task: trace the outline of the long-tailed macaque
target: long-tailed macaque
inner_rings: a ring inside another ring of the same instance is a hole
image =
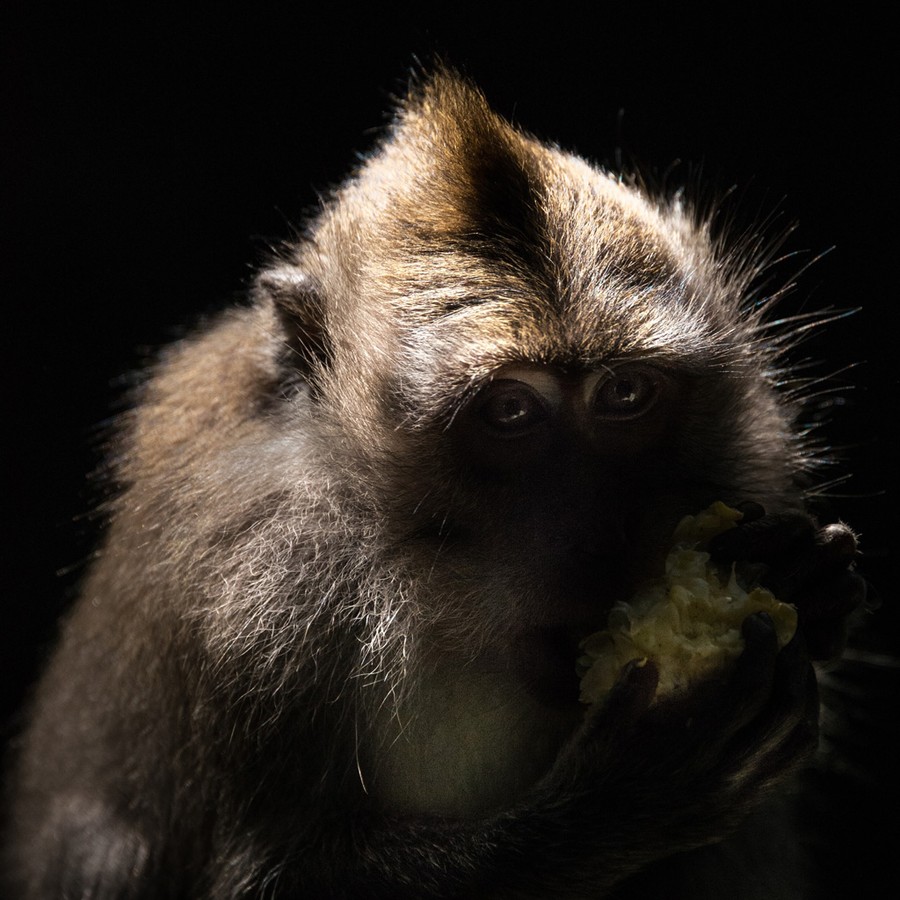
[[[379,148],[326,200],[303,234],[257,275],[248,301],[166,351],[144,384],[110,451],[118,492],[106,539],[36,693],[13,771],[6,872],[16,898],[510,898],[796,896],[804,874],[783,811],[770,812],[816,744],[818,699],[811,661],[836,652],[846,615],[861,601],[854,534],[840,523],[820,527],[804,511],[804,491],[817,460],[796,421],[801,399],[778,388],[789,337],[767,322],[758,278],[772,260],[766,251],[726,247],[679,197],[663,198],[524,134],[491,111],[477,88],[441,70],[413,86]],[[653,703],[655,665],[629,664],[605,704],[587,711],[577,702],[576,647],[660,562],[675,523],[719,498],[746,511],[745,521],[713,546],[717,559],[757,562],[764,582],[799,608],[799,635],[780,652],[765,614],[746,619],[743,654],[732,668],[688,693]]]

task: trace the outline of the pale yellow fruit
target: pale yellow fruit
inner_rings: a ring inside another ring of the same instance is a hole
[[[763,610],[773,618],[780,647],[785,645],[796,632],[797,614],[794,606],[780,602],[766,589],[750,585],[746,591],[740,584],[733,568],[727,580],[722,579],[703,548],[712,537],[736,525],[743,515],[719,501],[697,515],[684,518],[673,533],[673,545],[666,559],[664,576],[642,584],[629,603],[616,604],[610,612],[606,628],[583,640],[578,665],[582,674],[580,701],[589,704],[601,703],[618,678],[623,666],[632,660],[651,659],[660,671],[656,699],[681,691],[737,658],[743,649],[742,624],[749,615]]]

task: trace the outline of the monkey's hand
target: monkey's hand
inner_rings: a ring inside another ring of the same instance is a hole
[[[690,691],[650,705],[657,685],[654,663],[630,662],[604,704],[592,712],[539,789],[545,791],[549,820],[556,816],[573,860],[582,857],[584,887],[602,885],[665,855],[717,841],[731,832],[771,786],[784,778],[812,752],[817,744],[818,698],[815,676],[801,635],[779,652],[774,624],[766,613],[749,616],[742,629],[746,647],[729,674],[706,680]]]
[[[839,523],[818,527],[814,520],[800,512],[768,516],[759,504],[749,503],[740,507],[745,516],[739,525],[711,539],[709,549],[713,560],[719,563],[755,564],[758,581],[783,602],[794,604],[798,610],[799,627],[803,632],[811,657],[817,660],[830,659],[840,654],[846,637],[846,617],[864,603],[866,592],[865,580],[854,570],[859,550],[856,537],[846,525]]]

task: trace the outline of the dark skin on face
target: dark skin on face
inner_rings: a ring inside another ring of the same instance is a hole
[[[542,612],[546,622],[521,634],[519,663],[528,687],[548,702],[571,702],[578,692],[573,662],[580,638],[602,626],[611,604],[628,598],[635,585],[629,571],[647,571],[647,546],[635,538],[640,525],[628,509],[644,490],[653,493],[648,473],[661,466],[666,435],[678,390],[676,380],[660,369],[644,364],[634,364],[571,373],[557,367],[517,365],[502,367],[455,418],[449,430],[465,476],[476,481],[484,493],[497,492],[497,505],[517,527],[498,529],[490,519],[472,526],[473,541],[483,546],[489,540],[496,556],[515,558],[524,567],[537,560],[537,571],[529,573],[528,582],[549,601]],[[451,518],[448,531],[463,526]]]

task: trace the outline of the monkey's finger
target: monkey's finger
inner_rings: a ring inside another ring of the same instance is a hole
[[[649,659],[631,660],[624,666],[620,675],[603,704],[591,715],[586,723],[586,733],[603,735],[605,740],[614,740],[617,736],[630,731],[634,725],[648,710],[655,696],[659,678],[657,666]]]
[[[776,663],[778,655],[778,645],[774,622],[768,614],[760,612],[747,617],[742,626],[745,647],[723,689],[710,694],[703,710],[696,718],[695,730],[707,736],[699,752],[703,759],[711,762],[717,755],[721,754],[736,734],[748,730],[761,732],[754,724],[771,702],[773,688],[776,678]]]
[[[805,637],[812,660],[832,660],[840,654],[846,641],[848,617],[859,608],[865,607],[872,608],[872,604],[868,601],[868,586],[864,578],[853,570],[844,570],[836,574],[826,572],[822,578],[807,586],[792,599],[799,611],[799,625]]]
[[[769,700],[775,679],[778,642],[774,621],[768,613],[758,612],[747,617],[742,624],[742,634],[745,644],[744,649],[737,661],[723,699],[724,704],[731,710],[735,720],[745,722],[754,718]]]
[[[800,631],[780,653],[776,662],[776,675],[772,708],[773,716],[802,726],[813,735],[818,734],[819,703],[818,686],[804,634]]]
[[[585,778],[598,782],[626,760],[628,748],[634,746],[635,725],[646,712],[653,700],[658,682],[658,673],[655,664],[648,660],[633,660],[624,666],[619,678],[602,704],[590,709],[582,725],[560,753],[548,777],[548,784],[554,789],[572,789]]]
[[[816,534],[816,546],[826,553],[836,563],[842,565],[849,565],[858,557],[859,547],[857,537],[850,528],[843,523],[839,522],[824,526]]]
[[[798,634],[776,657],[770,701],[753,722],[736,734],[726,752],[731,759],[742,760],[739,768],[745,770],[746,777],[758,785],[777,776],[785,767],[794,765],[814,749],[817,743],[819,703],[816,680],[802,634]]]
[[[709,543],[709,552],[715,561],[728,563],[740,561],[762,562],[776,566],[783,561],[795,559],[815,549],[815,524],[805,515],[795,514],[767,515],[730,529],[712,538]]]
[[[860,598],[850,585],[833,584],[846,573],[853,575],[854,580],[861,580],[851,569],[859,554],[856,536],[844,523],[834,523],[815,532],[812,544],[795,558],[783,561],[781,565],[772,567],[769,587],[783,598],[789,598],[793,602],[803,603],[805,597],[818,596],[831,599],[831,603],[808,604],[822,609],[822,613],[828,615],[847,615],[864,597]]]

